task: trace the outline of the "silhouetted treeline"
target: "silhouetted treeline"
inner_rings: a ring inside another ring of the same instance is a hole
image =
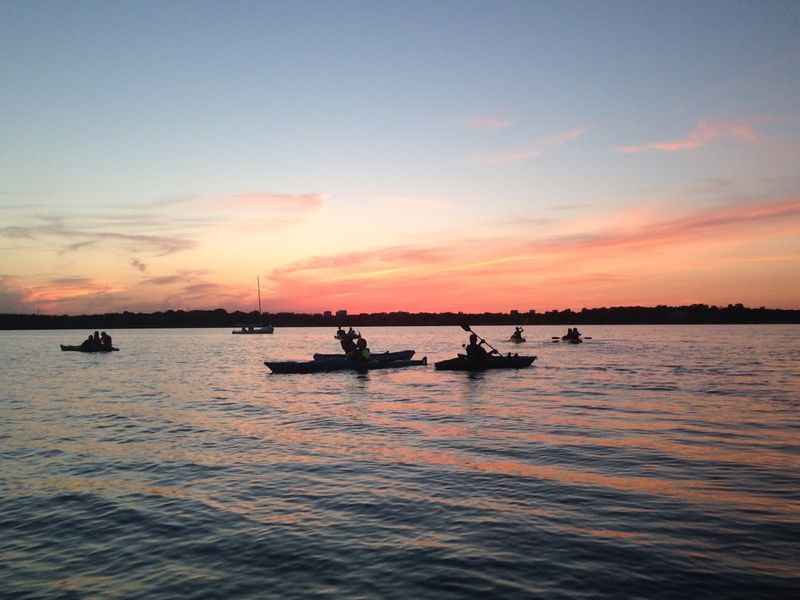
[[[75,316],[65,315],[28,315],[0,314],[0,329],[91,329],[211,327],[235,327],[267,323],[280,327],[307,326],[365,326],[458,325],[464,323],[472,325],[545,325],[606,324],[724,324],[747,323],[800,323],[800,310],[749,308],[739,304],[723,307],[696,304],[688,306],[616,307],[539,312],[479,313],[419,313],[401,312],[352,314],[347,316],[282,312],[261,315],[257,312],[246,313],[238,311],[230,313],[223,309],[186,311],[178,310],[150,313],[134,313],[130,312]]]

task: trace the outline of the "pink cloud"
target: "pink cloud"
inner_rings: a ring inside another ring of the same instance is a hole
[[[632,230],[619,231],[610,229],[598,232],[551,238],[530,243],[529,249],[539,251],[555,251],[563,249],[594,251],[605,249],[624,249],[666,246],[699,240],[710,241],[732,237],[755,237],[760,226],[788,224],[795,231],[800,223],[800,199],[789,199],[784,201],[765,203],[752,203],[708,209],[684,217],[644,223]]]
[[[648,143],[640,145],[623,146],[618,149],[624,153],[637,153],[652,150],[656,151],[673,152],[694,150],[707,145],[714,141],[723,138],[733,139],[737,141],[752,143],[758,142],[761,138],[753,123],[745,121],[711,121],[705,120],[699,122],[689,133],[685,138],[665,141]]]

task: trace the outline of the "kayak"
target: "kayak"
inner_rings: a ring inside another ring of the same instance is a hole
[[[60,345],[61,351],[73,351],[89,353],[102,353],[114,351],[119,351],[119,348],[113,347],[109,350],[107,349],[85,350],[82,349],[81,346],[69,345]]]
[[[344,356],[344,359],[307,361],[293,361],[277,362],[265,361],[265,365],[275,374],[300,374],[321,373],[350,370],[361,371],[366,371],[379,369],[402,368],[427,365],[427,357],[420,360],[387,360],[371,359],[365,363],[356,362]]]
[[[524,343],[527,339],[523,337],[515,337],[513,336],[509,338],[509,341],[513,343]]]
[[[381,353],[379,352],[375,352],[371,353],[371,357],[381,360],[411,360],[416,351],[412,350],[404,350],[391,352],[387,351]],[[342,354],[335,354],[315,353],[313,356],[314,361],[342,359],[346,358],[346,355]]]
[[[570,343],[573,344],[579,344],[583,342],[584,341],[580,338],[570,338],[566,336],[564,336],[560,339],[564,342]]]
[[[527,368],[536,360],[536,356],[525,356],[515,355],[495,356],[491,355],[479,360],[467,358],[464,354],[460,354],[455,358],[437,362],[434,365],[436,370],[469,371],[480,371],[490,369],[512,369]]]

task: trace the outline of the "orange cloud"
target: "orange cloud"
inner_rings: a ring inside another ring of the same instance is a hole
[[[699,122],[689,133],[685,138],[681,139],[648,143],[640,145],[621,146],[619,150],[624,153],[636,153],[655,150],[655,151],[674,152],[692,150],[705,146],[714,141],[721,138],[729,138],[739,141],[753,143],[758,142],[761,138],[753,123],[742,121],[711,121],[705,120]]]

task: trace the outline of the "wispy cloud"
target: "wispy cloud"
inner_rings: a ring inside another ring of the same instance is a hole
[[[759,141],[761,137],[753,122],[729,120],[721,121],[705,120],[699,122],[684,138],[634,145],[622,146],[618,149],[624,153],[636,153],[648,151],[677,152],[694,150],[707,145],[719,139],[725,138],[743,142],[754,143]]]
[[[478,157],[477,162],[486,166],[492,166],[505,165],[525,161],[533,160],[540,157],[548,151],[578,139],[586,133],[587,128],[574,128],[564,132],[539,138],[527,145],[506,150],[483,156]]]
[[[67,244],[61,248],[61,253],[77,251],[101,242],[119,242],[134,251],[151,252],[161,256],[167,255],[191,249],[197,245],[196,241],[182,236],[140,234],[92,230],[66,224],[60,220],[55,220],[45,225],[32,225],[10,226],[0,228],[0,236],[12,239],[25,239],[32,240],[46,237],[65,240],[77,240]]]
[[[159,285],[170,285],[184,281],[185,281],[181,276],[177,275],[164,275],[162,276],[157,276],[148,278],[142,281],[142,284]]]
[[[145,285],[155,285],[162,286],[171,285],[179,283],[186,285],[192,284],[196,282],[200,279],[208,275],[208,271],[204,269],[193,269],[195,270],[184,269],[172,274],[149,277],[142,280],[141,283]]]
[[[238,194],[225,199],[218,203],[227,208],[260,208],[292,210],[316,210],[322,207],[324,199],[322,195],[316,193],[300,194],[251,193],[253,194]]]
[[[479,130],[498,130],[507,128],[512,125],[512,121],[506,118],[497,116],[478,116],[467,121],[467,128]]]
[[[644,223],[632,230],[608,230],[572,235],[559,236],[531,242],[528,249],[539,251],[566,249],[573,251],[597,251],[603,249],[627,249],[666,246],[695,241],[709,241],[727,236],[739,237],[746,228],[751,236],[761,224],[790,223],[794,229],[800,229],[800,199],[789,199],[777,202],[758,202],[711,208],[678,218]]]

